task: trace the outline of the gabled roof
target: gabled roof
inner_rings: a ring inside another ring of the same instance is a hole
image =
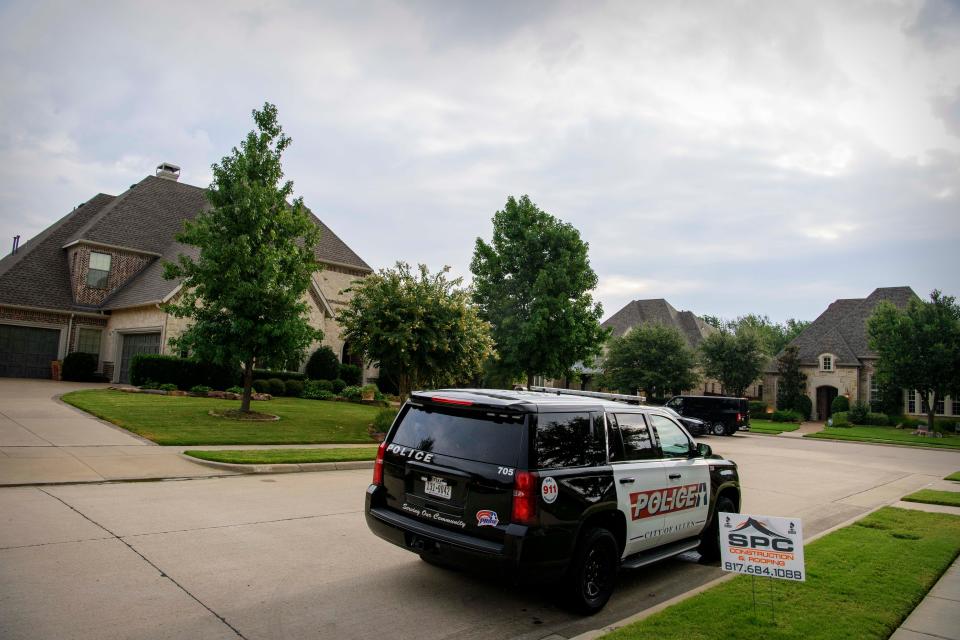
[[[655,323],[673,327],[679,330],[691,348],[697,348],[704,338],[717,330],[689,311],[678,311],[664,299],[633,300],[601,324],[606,328],[611,328],[613,337],[621,336],[634,327],[641,324],[651,324]]]
[[[830,304],[827,309],[788,345],[798,347],[801,364],[817,365],[820,354],[830,353],[836,356],[836,365],[861,366],[863,358],[875,358],[876,354],[869,347],[866,326],[867,320],[881,301],[889,301],[899,308],[905,308],[911,299],[918,299],[911,287],[876,288],[868,297],[861,299],[839,299]],[[777,363],[775,358],[768,364],[767,371],[776,373]]]
[[[63,310],[92,310],[74,303],[65,248],[80,243],[107,246],[145,254],[153,258],[145,267],[95,309],[109,310],[155,303],[163,300],[179,286],[179,282],[163,280],[163,261],[174,261],[180,252],[197,258],[197,249],[181,244],[174,239],[185,223],[210,207],[205,189],[173,180],[149,176],[118,196],[98,195],[23,245],[17,253],[0,260],[0,303]],[[311,217],[322,231],[316,252],[319,262],[369,272],[373,270],[327,226],[311,212]]]

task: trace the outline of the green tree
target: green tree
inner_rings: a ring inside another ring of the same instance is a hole
[[[735,333],[722,329],[706,337],[700,344],[700,352],[705,375],[719,380],[725,393],[739,397],[743,395],[746,388],[759,377],[766,359],[762,349],[760,336],[755,332],[746,330]]]
[[[227,156],[212,166],[213,181],[206,194],[212,209],[199,214],[177,237],[180,242],[200,248],[198,259],[181,254],[176,263],[165,263],[164,278],[182,278],[183,292],[178,301],[164,306],[169,314],[194,320],[187,330],[172,343],[204,360],[232,366],[244,363],[242,411],[249,412],[253,366],[257,363],[301,361],[306,348],[323,334],[309,326],[305,296],[312,274],[319,269],[314,252],[320,233],[299,197],[289,202],[293,189],[292,181],[283,182],[281,155],[291,142],[277,120],[277,108],[266,102],[262,110],[252,112],[257,127]]]
[[[920,395],[923,409],[927,416],[929,430],[933,429],[936,403],[948,395],[956,395],[960,390],[960,308],[952,296],[943,296],[939,290],[933,290],[929,302],[913,299],[903,311],[886,301],[880,302],[867,322],[870,346],[879,356],[875,373],[881,382],[893,384],[900,388],[915,389]]]
[[[354,352],[390,371],[397,379],[400,395],[406,397],[414,388],[448,386],[472,379],[481,374],[484,361],[493,351],[489,324],[479,318],[476,308],[471,305],[469,291],[461,287],[462,279],[447,280],[448,267],[433,275],[423,264],[415,274],[407,263],[398,262],[395,268],[381,271],[351,285],[352,298],[339,317],[343,336],[351,345]]]
[[[602,306],[594,303],[590,291],[597,285],[597,277],[590,265],[587,245],[574,227],[539,209],[526,195],[517,200],[510,196],[503,210],[494,214],[492,244],[477,239],[471,266],[473,275],[474,299],[480,308],[481,316],[491,324],[500,362],[499,369],[509,377],[525,375],[529,386],[534,375],[561,377],[578,361],[585,361],[599,354],[608,332],[599,326]]]
[[[654,323],[635,326],[623,336],[611,340],[606,355],[602,380],[606,384],[624,393],[635,393],[642,389],[653,402],[663,402],[668,394],[675,395],[698,384],[699,378],[695,371],[696,363],[695,355],[676,328]]]
[[[790,410],[799,412],[805,419],[809,419],[812,406],[812,402],[806,393],[807,375],[800,370],[799,349],[795,346],[787,346],[777,360],[778,372],[777,393],[776,404],[778,410]]]

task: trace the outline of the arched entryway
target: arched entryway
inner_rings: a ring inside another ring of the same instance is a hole
[[[825,421],[831,416],[831,406],[833,401],[839,393],[837,388],[829,385],[825,385],[816,388],[816,408],[818,420]]]
[[[351,353],[350,342],[345,342],[342,349],[341,356],[341,363],[346,364],[350,364],[358,366],[362,368],[363,366],[363,361],[361,356]]]

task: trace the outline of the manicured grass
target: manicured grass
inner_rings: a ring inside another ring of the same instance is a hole
[[[912,435],[912,429],[898,429],[891,427],[863,426],[854,426],[847,428],[827,427],[820,432],[805,435],[806,438],[816,438],[885,443],[915,446],[953,449],[960,448],[960,437],[951,435],[940,438]]]
[[[891,635],[960,553],[960,516],[884,508],[859,521],[805,546],[807,582],[773,581],[773,596],[776,600],[776,623],[771,622],[769,605],[770,579],[757,579],[757,613],[754,617],[751,576],[740,576],[604,637],[618,640],[648,638],[667,639],[782,639],[831,638],[886,639]]]
[[[301,449],[232,450],[194,450],[184,451],[186,455],[205,460],[228,463],[243,464],[288,464],[357,461],[371,461],[375,459],[378,447],[356,447],[354,448]]]
[[[380,408],[354,403],[282,398],[252,403],[252,410],[278,415],[281,420],[273,422],[247,422],[209,416],[209,410],[226,410],[239,408],[239,401],[204,398],[127,393],[107,390],[84,390],[65,394],[62,399],[70,404],[162,445],[371,443],[367,430]]]
[[[750,432],[755,432],[769,434],[776,434],[798,430],[800,425],[796,423],[787,423],[775,422],[767,420],[751,419],[750,424]]]
[[[960,492],[923,489],[901,499],[906,501],[956,507],[960,507]]]
[[[951,474],[946,477],[945,476],[945,480],[955,481],[960,482],[960,471]]]

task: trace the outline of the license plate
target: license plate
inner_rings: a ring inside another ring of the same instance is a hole
[[[429,495],[449,500],[452,494],[452,487],[442,478],[432,477],[427,481],[425,482],[424,489],[425,493]]]

